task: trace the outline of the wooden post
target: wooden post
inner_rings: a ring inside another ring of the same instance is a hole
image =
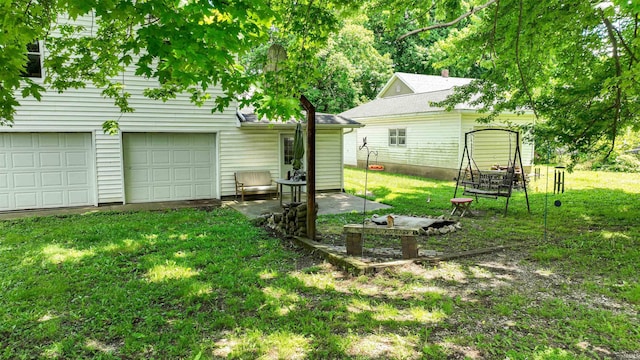
[[[405,235],[401,237],[401,243],[402,253],[403,259],[410,259],[418,257],[418,252],[417,241],[415,235]]]
[[[300,95],[300,103],[307,113],[307,150],[306,154],[307,166],[306,184],[307,188],[307,237],[312,240],[315,240],[316,234],[316,225],[315,200],[316,180],[315,171],[316,148],[315,143],[315,124],[316,126],[315,117],[315,108],[307,98],[303,95]]]
[[[354,256],[362,256],[362,233],[346,233],[346,247],[347,255]]]

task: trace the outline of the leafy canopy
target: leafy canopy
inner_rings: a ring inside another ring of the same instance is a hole
[[[374,98],[391,75],[392,71],[392,61],[389,54],[381,55],[374,46],[374,37],[372,32],[364,27],[362,23],[365,18],[360,15],[359,19],[347,20],[339,32],[331,36],[328,41],[327,46],[318,53],[319,75],[308,91],[306,96],[321,112],[338,113],[349,109]]]
[[[449,99],[448,104],[468,101],[482,106],[489,113],[486,120],[503,111],[519,111],[524,108],[533,109],[541,120],[534,128],[538,140],[565,147],[577,158],[582,153],[598,151],[608,155],[614,147],[616,138],[628,128],[640,128],[639,82],[640,78],[640,40],[638,33],[640,4],[624,0],[608,1],[558,0],[542,1],[532,0],[494,0],[485,2],[488,6],[481,11],[468,15],[471,22],[466,28],[452,31],[449,38],[436,44],[437,50],[447,55],[435,67],[461,66],[466,67],[480,66],[483,71],[478,81],[474,82]],[[474,10],[468,3],[466,10]]]
[[[298,95],[308,93],[330,112],[371,96],[386,64],[371,47],[370,35],[354,21],[343,21],[362,5],[371,14],[366,24],[374,34],[373,46],[381,53],[390,53],[397,67],[408,58],[417,58],[419,63],[406,61],[406,69],[425,70],[447,68],[459,75],[471,74],[479,79],[450,98],[448,103],[467,101],[484,106],[489,118],[502,111],[534,110],[541,120],[533,129],[540,140],[567,148],[573,155],[598,150],[610,153],[619,134],[640,127],[640,72],[639,3],[625,0],[602,1],[596,0],[392,0],[388,1],[294,0],[150,0],[144,1],[46,0],[27,2],[1,2],[2,31],[0,37],[0,125],[12,124],[19,96],[39,98],[44,87],[20,76],[27,62],[26,45],[43,38],[50,53],[45,63],[47,85],[57,91],[95,84],[124,111],[132,111],[126,85],[119,80],[124,69],[133,69],[136,74],[157,80],[157,85],[144,92],[150,98],[166,100],[186,91],[199,106],[209,100],[207,89],[220,85],[225,95],[215,99],[214,111],[223,109],[234,99],[256,87],[244,101],[254,104],[258,113],[269,118],[286,118],[299,112]],[[275,66],[263,55],[262,65],[246,70],[240,62],[252,53],[273,44],[282,45],[287,57],[277,58],[276,71],[264,71]],[[91,17],[90,26],[55,25],[59,17]],[[417,37],[438,43],[429,48],[413,40]],[[321,103],[332,91],[340,101]],[[118,123],[107,124],[106,130],[115,131]],[[405,30],[415,35],[404,37],[398,33]],[[362,58],[371,49],[369,63]],[[332,38],[345,23],[343,30]]]
[[[21,76],[27,62],[25,51],[27,44],[43,38],[50,53],[45,63],[47,77],[45,83],[57,92],[93,84],[103,90],[103,95],[113,99],[123,112],[133,111],[128,102],[129,94],[121,76],[125,69],[132,69],[138,75],[157,80],[157,85],[146,90],[145,95],[153,99],[167,100],[181,93],[189,93],[194,104],[203,105],[209,98],[207,91],[213,86],[220,86],[225,94],[215,99],[214,111],[222,110],[241,94],[248,92],[253,84],[259,89],[247,100],[257,105],[257,111],[272,118],[285,117],[299,111],[298,98],[311,81],[307,69],[314,68],[315,54],[323,46],[331,32],[336,30],[343,12],[359,4],[353,1],[235,0],[231,1],[203,0],[150,0],[144,1],[116,0],[112,1],[76,0],[1,3],[2,31],[0,35],[0,60],[4,69],[0,74],[0,125],[12,125],[17,105],[16,91],[21,90],[21,95],[39,98],[44,88]],[[290,39],[287,61],[278,72],[247,73],[238,60],[250,51],[269,42],[275,28]],[[90,25],[84,26],[56,20],[90,18]],[[117,122],[106,123],[106,131],[117,131]]]
[[[17,2],[1,1],[0,6],[0,19],[2,19],[0,35],[0,126],[10,124],[15,113],[15,109],[19,104],[15,97],[15,92],[20,90],[22,97],[33,96],[39,100],[40,92],[45,89],[29,79],[20,76],[25,69],[28,60],[26,52],[27,46],[37,39],[43,37],[55,15],[51,13],[51,1],[25,2]]]
[[[433,65],[445,55],[433,48],[434,43],[447,37],[450,31],[455,28],[462,28],[468,21],[453,26],[436,29],[400,39],[403,35],[415,29],[434,22],[445,21],[459,11],[461,5],[456,2],[442,3],[431,1],[401,1],[373,0],[368,2],[362,7],[368,18],[365,26],[374,33],[376,49],[383,54],[389,53],[392,59],[394,71],[421,74],[437,74],[441,72]],[[470,68],[465,68],[451,63],[448,69],[451,76],[466,77],[475,77],[479,75],[478,68],[474,65]]]

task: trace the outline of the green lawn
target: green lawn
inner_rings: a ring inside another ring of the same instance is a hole
[[[549,197],[546,237],[544,230],[545,179],[531,184],[532,214],[528,214],[520,193],[512,199],[508,216],[502,216],[504,200],[484,200],[472,206],[477,215],[461,219],[464,230],[434,239],[434,246],[451,242],[470,248],[502,244],[515,245],[510,251],[429,266],[412,265],[371,276],[350,276],[325,263],[310,264],[308,256],[250,224],[243,216],[230,209],[173,211],[169,212],[104,213],[0,222],[0,357],[6,359],[33,358],[193,359],[224,358],[302,359],[353,358],[367,359],[444,358],[549,359],[640,357],[640,288],[637,275],[640,271],[639,217],[640,183],[637,175],[578,172],[567,175],[567,191],[562,195]],[[395,214],[438,215],[447,213],[453,192],[453,183],[379,173],[369,173],[370,197],[391,204]],[[319,233],[337,232],[343,223],[361,221],[361,214],[322,216],[318,222]],[[363,171],[346,169],[347,191],[362,192]],[[564,204],[558,209],[551,203],[560,198]]]
[[[504,216],[505,198],[491,199],[481,198],[472,204],[472,209],[477,215],[463,218],[464,231],[441,237],[440,242],[453,242],[466,249],[498,245],[513,245],[530,252],[530,258],[540,264],[569,271],[581,271],[586,281],[594,277],[607,279],[607,286],[601,290],[612,296],[626,296],[636,303],[640,303],[640,289],[637,282],[640,266],[640,174],[577,171],[566,175],[565,193],[553,194],[553,167],[549,171],[549,185],[546,179],[546,168],[542,168],[541,179],[531,179],[528,191],[531,213],[527,212],[524,192],[517,190],[511,198],[507,216]],[[376,172],[368,172],[368,198],[394,206],[385,213],[424,216],[448,215],[451,209],[450,200],[454,194],[455,182],[441,181]],[[362,195],[364,189],[364,171],[346,169],[345,186],[348,192]],[[362,221],[362,215],[347,215],[322,218],[321,223],[338,225],[344,221],[357,222]],[[561,206],[554,206],[555,200],[560,200]]]

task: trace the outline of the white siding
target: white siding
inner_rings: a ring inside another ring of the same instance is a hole
[[[271,171],[273,179],[278,178],[280,173],[280,134],[283,129],[271,128],[248,129],[238,127],[235,111],[236,103],[232,104],[222,112],[211,113],[216,96],[223,95],[219,88],[210,89],[212,100],[200,108],[190,103],[188,95],[182,95],[175,99],[165,102],[150,100],[142,95],[145,88],[154,87],[157,82],[135,76],[132,68],[127,70],[117,80],[124,80],[125,90],[132,94],[129,101],[136,112],[121,114],[111,99],[105,99],[101,94],[101,90],[89,85],[83,89],[71,89],[60,94],[55,91],[46,91],[39,102],[32,98],[21,99],[13,128],[1,127],[0,132],[86,132],[95,134],[96,193],[97,203],[120,202],[124,201],[124,186],[122,136],[111,136],[103,134],[102,125],[105,120],[118,120],[122,133],[142,132],[153,133],[201,133],[216,134],[216,192],[218,196],[235,195],[234,172],[238,170],[263,169]],[[342,130],[317,130],[319,152],[317,165],[319,174],[317,190],[342,188]],[[91,18],[78,20],[89,28],[91,24]]]
[[[217,133],[236,129],[235,103],[222,112],[211,113],[215,97],[223,93],[217,87],[210,90],[213,99],[200,108],[191,104],[188,95],[180,95],[175,99],[165,102],[152,100],[143,96],[143,89],[155,86],[156,81],[135,76],[132,67],[116,80],[124,80],[125,90],[131,93],[130,104],[136,112],[121,114],[111,99],[104,98],[101,94],[101,90],[89,85],[83,89],[71,89],[64,92],[48,91],[43,94],[41,102],[32,98],[20,99],[21,106],[18,107],[13,128],[0,127],[0,132],[91,132],[96,134],[95,152],[96,156],[97,194],[98,203],[120,202],[124,199],[123,190],[122,154],[121,136],[113,136],[104,135],[102,125],[105,120],[118,120],[122,132],[170,132]],[[91,18],[77,20],[89,28],[91,24]],[[32,80],[42,83],[41,78]]]
[[[343,134],[343,163],[346,165],[357,166],[357,157],[359,142],[358,136],[356,130]]]
[[[220,161],[221,183],[221,196],[235,195],[235,189],[234,172],[244,170],[270,170],[273,179],[279,178],[279,132],[275,130],[265,128],[253,129],[249,129],[233,128],[235,129],[220,133]]]
[[[121,153],[122,152],[120,135],[107,135],[100,131],[96,131],[95,137],[96,151],[96,165],[97,183],[98,203],[104,203],[121,202],[124,200],[123,191],[122,161]]]
[[[392,118],[368,119],[353,119],[367,125],[357,130],[357,137],[361,143],[363,138],[367,136],[367,142],[370,150],[378,151],[377,159],[374,153],[370,158],[370,163],[378,162],[405,165],[412,165],[445,168],[457,168],[460,126],[459,113],[441,113],[439,114],[422,114]],[[389,129],[400,128],[406,129],[406,146],[389,146]],[[366,160],[366,151],[360,150],[357,155],[360,161]]]
[[[396,78],[390,85],[385,92],[379,95],[378,97],[382,98],[395,96],[408,94],[412,94],[415,92],[410,88],[400,79]]]
[[[122,131],[146,131],[152,125],[154,131],[173,131],[186,132],[195,131],[210,132],[218,129],[222,123],[229,127],[234,125],[235,108],[234,104],[221,113],[210,113],[214,105],[213,99],[202,107],[198,107],[190,103],[188,95],[182,95],[177,98],[166,102],[151,100],[143,96],[143,89],[156,86],[157,81],[135,76],[133,66],[115,79],[124,83],[125,91],[131,92],[130,105],[137,110],[132,113],[121,114],[111,99],[105,99],[101,94],[102,90],[90,85],[83,89],[70,89],[61,94],[54,91],[47,91],[40,102],[32,98],[21,99],[22,106],[18,108],[13,131],[59,131],[62,125],[66,131],[101,131],[101,125],[106,120],[119,120]],[[85,26],[88,32],[92,25],[92,17],[84,17],[73,22]],[[223,93],[217,87],[210,91],[213,98]],[[42,79],[33,79],[34,81],[42,83]],[[46,53],[46,42],[43,47]]]
[[[280,134],[285,133],[293,134],[293,130],[283,130],[264,127],[258,128],[242,128],[226,131],[220,134],[221,196],[230,196],[235,194],[234,172],[244,170],[269,170],[273,179],[280,178]],[[316,130],[316,190],[342,189],[342,130]]]
[[[317,131],[316,136],[316,190],[342,189],[342,173],[343,169],[342,160],[342,130],[323,132]]]
[[[511,142],[507,133],[490,133],[481,136],[481,140],[483,151],[479,151],[475,154],[482,163],[484,167],[497,163],[503,165],[507,163],[504,159],[510,148],[514,150],[515,144],[515,137],[512,137]],[[533,116],[529,114],[521,115],[502,115],[497,118],[496,121],[489,124],[481,124],[475,121],[481,115],[475,114],[465,114],[462,121],[461,148],[461,153],[464,145],[464,133],[473,130],[485,128],[504,128],[510,125],[521,125],[533,123]],[[520,136],[520,149],[522,158],[523,166],[532,166],[534,157],[534,144],[525,140],[522,134]],[[493,137],[493,140],[489,140],[489,136]]]
[[[507,166],[511,166],[514,159],[516,147],[516,140],[515,135],[509,132],[489,131],[484,132],[479,132],[472,135],[470,147],[471,156],[479,170],[489,170],[494,165],[498,165],[503,167]]]

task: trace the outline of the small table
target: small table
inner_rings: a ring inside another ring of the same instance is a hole
[[[277,179],[276,182],[279,186],[280,200],[280,206],[282,206],[283,190],[283,185],[289,186],[291,191],[291,196],[292,202],[299,202],[301,198],[302,186],[306,186],[306,181],[302,180],[297,180]]]
[[[473,198],[452,198],[450,201],[454,207],[451,213],[452,217],[457,211],[461,211],[460,217],[463,217],[467,210],[469,210],[471,204],[473,200]]]

